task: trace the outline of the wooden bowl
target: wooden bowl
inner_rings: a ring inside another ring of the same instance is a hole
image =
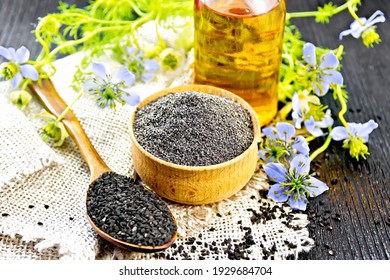
[[[150,96],[141,102],[134,111],[131,117],[130,124],[130,136],[132,143],[132,156],[135,169],[141,179],[159,195],[169,200],[184,204],[198,205],[217,202],[229,197],[239,191],[250,179],[256,168],[258,157],[258,144],[260,141],[260,124],[255,112],[248,103],[236,95],[226,90],[215,87],[202,85],[187,85],[162,90]],[[240,155],[228,161],[218,164],[207,166],[187,166],[175,164],[168,162],[156,157],[145,150],[138,142],[134,134],[133,127],[136,111],[152,101],[167,94],[188,91],[195,91],[207,94],[211,94],[232,99],[236,101],[249,111],[252,120],[254,131],[254,139],[249,148]]]

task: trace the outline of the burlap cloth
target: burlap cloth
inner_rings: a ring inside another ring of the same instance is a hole
[[[144,253],[124,251],[105,242],[93,231],[86,218],[85,198],[89,180],[89,172],[74,142],[69,137],[61,148],[50,147],[39,138],[37,131],[41,124],[40,120],[35,118],[42,108],[38,101],[34,98],[29,107],[22,112],[8,102],[9,87],[6,81],[0,84],[0,203],[0,259],[235,259],[279,259],[298,258],[298,252],[310,250],[314,242],[309,236],[307,226],[308,222],[306,214],[292,212],[288,206],[275,203],[265,197],[269,186],[265,175],[261,170],[257,170],[250,182],[235,195],[219,203],[199,206],[190,206],[167,202],[178,223],[178,237],[174,245],[164,251],[156,253]],[[109,166],[118,173],[129,176],[133,174],[128,127],[129,118],[134,107],[128,105],[120,106],[116,111],[98,108],[93,96],[86,94],[75,105],[73,110],[99,153]],[[52,79],[57,90],[66,102],[71,102],[77,94],[69,87],[76,66],[82,58],[83,54],[76,54],[54,62],[58,71]],[[137,84],[133,89],[143,98],[166,87],[191,82],[191,73],[187,71],[178,71],[174,73],[159,74],[154,82],[147,84]],[[186,70],[192,61],[189,57],[182,70]]]

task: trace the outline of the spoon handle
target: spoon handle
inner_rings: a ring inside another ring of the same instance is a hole
[[[77,145],[91,173],[91,182],[98,178],[102,173],[111,171],[102,159],[93,146],[78,120],[72,110],[69,110],[62,120],[69,134]],[[36,83],[32,83],[29,87],[36,95],[49,112],[58,118],[67,107],[67,105],[57,92],[51,80],[45,79],[40,84]]]

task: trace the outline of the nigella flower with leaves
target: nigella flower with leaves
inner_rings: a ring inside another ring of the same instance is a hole
[[[316,197],[329,189],[325,183],[309,175],[310,167],[310,162],[309,158],[303,155],[297,155],[292,159],[287,169],[282,163],[269,163],[264,166],[264,171],[273,182],[276,182],[270,188],[268,195],[268,197],[277,202],[284,202],[288,201],[292,209],[305,211],[308,203],[308,197]]]
[[[343,143],[343,148],[349,149],[350,155],[358,160],[360,156],[366,160],[366,155],[369,155],[368,148],[364,143],[368,143],[369,135],[372,131],[378,127],[378,125],[375,121],[371,120],[363,124],[361,123],[347,123],[348,127],[340,126],[336,127],[332,129],[331,135],[332,139],[336,141],[344,140]]]
[[[270,126],[263,129],[263,132],[266,138],[259,151],[259,158],[268,162],[282,162],[292,160],[290,159],[299,154],[308,157],[310,149],[307,142],[303,136],[297,136],[293,141],[293,136],[295,135],[296,131],[293,125],[285,122],[278,122],[275,127]]]
[[[27,48],[23,46],[16,50],[13,48],[7,48],[0,46],[0,56],[8,60],[8,62],[3,62],[0,66],[0,75],[4,77],[5,80],[11,80],[13,88],[17,88],[24,78],[31,79],[33,81],[37,81],[39,77],[38,71],[32,65],[27,63],[30,56],[30,52]]]
[[[125,50],[127,50],[127,54],[129,55],[128,62],[128,69],[135,75],[137,79],[141,79],[143,82],[147,83],[153,80],[157,71],[158,71],[160,67],[156,60],[152,59],[145,59],[142,52],[138,52],[136,48],[132,47],[129,47]]]
[[[315,93],[319,96],[324,96],[328,91],[331,85],[334,84],[343,85],[343,78],[341,74],[337,69],[339,61],[335,54],[331,52],[325,54],[321,56],[319,65],[317,65],[316,51],[316,47],[311,43],[306,43],[303,48],[303,57],[304,61],[308,64],[307,71],[308,69],[308,76],[312,83],[314,88]]]
[[[385,22],[385,17],[383,12],[378,10],[368,19],[364,18],[366,17],[359,18],[359,22],[358,20],[353,21],[350,26],[350,29],[342,31],[339,36],[340,41],[345,36],[350,35],[357,39],[361,37],[363,42],[366,47],[373,47],[374,42],[377,44],[381,42],[380,36],[376,31],[376,24]]]
[[[331,115],[331,111],[327,107],[320,104],[314,103],[309,103],[303,107],[300,99],[297,93],[294,93],[292,100],[292,109],[293,107],[292,117],[296,128],[301,129],[303,121],[305,127],[310,134],[316,137],[319,137],[325,135],[321,128],[326,128],[333,125],[334,121]],[[326,112],[323,111],[326,110]]]
[[[134,84],[135,80],[135,75],[129,71],[126,67],[120,67],[112,77],[108,69],[104,64],[96,63],[94,62],[92,65],[92,70],[96,78],[93,79],[93,81],[96,86],[89,89],[92,92],[98,96],[97,101],[99,107],[104,108],[108,106],[115,109],[116,107],[116,103],[125,104],[125,100],[123,99],[123,95],[127,95],[129,94],[125,91],[125,87],[129,87]]]

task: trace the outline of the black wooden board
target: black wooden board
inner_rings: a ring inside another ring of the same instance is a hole
[[[317,246],[307,253],[300,254],[300,259],[390,259],[390,191],[389,187],[390,157],[390,84],[388,76],[390,72],[390,30],[388,22],[377,26],[383,42],[372,49],[366,48],[361,41],[347,36],[340,42],[337,35],[343,30],[347,29],[352,19],[346,12],[332,17],[330,25],[316,24],[313,18],[295,19],[291,21],[298,26],[305,40],[329,48],[336,48],[341,42],[345,47],[346,54],[342,62],[343,66],[342,72],[349,95],[349,111],[346,115],[348,122],[365,122],[371,119],[375,120],[380,126],[370,135],[369,148],[371,154],[366,161],[357,162],[349,156],[348,151],[341,148],[341,143],[333,142],[327,153],[319,156],[314,164],[318,167],[319,178],[330,186],[330,190],[319,197],[311,200],[308,211],[311,222],[309,226],[310,234],[316,241]],[[56,11],[57,1],[49,0],[0,0],[0,45],[7,47],[17,47],[24,45],[30,49],[33,57],[39,53],[40,47],[31,32],[37,23],[37,18]],[[388,14],[390,10],[390,1],[380,0],[363,0],[358,15],[368,17],[378,9]],[[315,10],[318,5],[322,5],[329,1],[301,0],[287,0],[287,8],[289,12]],[[325,97],[333,111],[339,111],[339,107],[330,94]],[[85,0],[67,1],[83,7],[89,2]],[[334,3],[344,3],[340,0],[335,0]],[[319,145],[321,140],[313,144]]]

